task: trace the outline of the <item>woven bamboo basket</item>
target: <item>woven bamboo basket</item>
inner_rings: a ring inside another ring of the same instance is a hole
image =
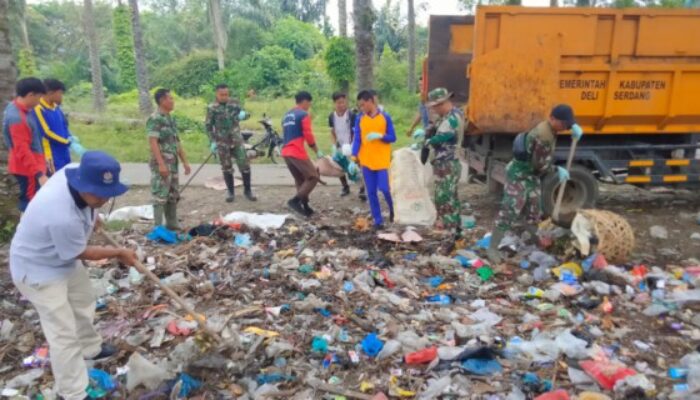
[[[593,229],[593,233],[598,239],[597,252],[603,255],[609,262],[616,263],[624,263],[630,255],[634,248],[635,244],[634,232],[628,221],[621,216],[610,211],[589,209],[587,210],[579,210],[578,213],[586,217],[590,222]]]

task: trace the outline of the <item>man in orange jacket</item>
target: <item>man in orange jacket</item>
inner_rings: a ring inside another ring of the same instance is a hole
[[[382,191],[390,212],[390,222],[393,222],[393,203],[389,186],[389,169],[391,161],[391,143],[396,142],[396,135],[391,117],[385,112],[379,109],[372,91],[364,90],[359,93],[357,98],[359,106],[362,112],[358,117],[355,127],[352,155],[359,160],[362,170],[366,189],[374,222],[375,229],[383,229],[383,219],[377,191]]]

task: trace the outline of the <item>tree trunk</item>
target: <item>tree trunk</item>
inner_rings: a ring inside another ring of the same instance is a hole
[[[93,106],[96,111],[100,112],[104,110],[105,106],[105,98],[101,70],[101,64],[99,54],[99,49],[97,36],[94,21],[92,0],[84,0],[84,13],[83,17],[84,21],[85,34],[88,38],[89,52],[91,67],[93,99]]]
[[[221,3],[220,0],[209,0],[209,5],[210,17],[212,22],[214,38],[215,43],[219,70],[223,71],[225,68],[225,50],[227,46],[227,34],[222,21]]]
[[[342,37],[347,37],[347,7],[346,0],[338,0],[339,26],[339,35]]]
[[[138,5],[138,0],[129,0],[134,46],[137,85],[139,96],[139,109],[142,115],[148,115],[152,113],[153,109],[149,93],[149,84],[148,73],[146,65],[140,21],[140,17]]]
[[[357,76],[358,90],[362,90],[371,89],[373,85],[373,60],[374,50],[373,27],[376,17],[373,9],[371,0],[353,0],[353,9],[354,31],[356,47],[356,53],[357,67],[356,72]]]
[[[415,20],[414,0],[408,0],[408,72],[408,82],[407,87],[410,94],[414,94],[416,91],[416,55]]]
[[[16,69],[10,41],[10,33],[8,16],[9,6],[9,0],[0,0],[0,112],[4,112],[7,102],[14,97],[15,91],[15,87]],[[17,187],[14,178],[8,174],[7,168],[8,155],[4,140],[0,142],[0,227],[5,227],[8,221],[16,221],[18,214],[16,210]]]
[[[25,48],[31,51],[31,44],[29,38],[28,30],[26,20],[26,0],[18,0],[18,4],[19,10],[21,14],[19,20],[20,27],[22,35],[23,44],[24,48]]]

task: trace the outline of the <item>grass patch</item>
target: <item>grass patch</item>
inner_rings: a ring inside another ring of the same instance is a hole
[[[98,122],[87,124],[71,120],[71,131],[80,138],[82,144],[88,149],[98,149],[111,154],[122,162],[148,162],[150,153],[145,133],[145,122],[135,123],[125,120],[139,118],[137,103],[127,99],[118,98],[110,100],[103,116]],[[272,119],[277,130],[281,133],[280,122],[283,116],[294,104],[294,100],[290,98],[247,100],[244,107],[251,115],[250,119],[241,123],[242,129],[262,132],[262,127],[258,122],[265,114]],[[193,123],[180,123],[188,129],[180,132],[180,137],[190,163],[202,163],[209,154],[209,142],[205,133]],[[311,111],[313,128],[319,148],[326,153],[331,149],[330,129],[327,123],[327,117],[334,107],[330,101],[316,101]],[[393,119],[398,138],[393,148],[408,146],[411,142],[405,134],[415,115],[416,107],[408,107],[400,103],[385,102],[384,106]],[[204,121],[206,110],[206,104],[202,99],[196,98],[187,99],[177,97],[173,114],[185,122],[195,122]],[[87,100],[65,106],[68,111],[88,112],[90,108],[89,98]],[[254,163],[269,163],[267,158],[255,159]]]
[[[121,230],[129,229],[133,226],[134,222],[132,221],[122,221],[116,220],[114,221],[108,221],[104,223],[104,226],[107,231],[112,232],[123,231]]]

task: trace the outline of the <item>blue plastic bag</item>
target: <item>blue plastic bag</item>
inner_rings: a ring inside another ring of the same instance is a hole
[[[245,248],[249,248],[250,247],[252,243],[250,235],[246,233],[242,234],[237,234],[234,239],[234,244],[239,247]]]
[[[486,376],[495,374],[501,372],[502,368],[500,364],[497,360],[493,359],[480,359],[474,358],[465,360],[461,365],[463,369],[476,375]]]
[[[110,374],[102,370],[96,369],[89,369],[88,373],[90,382],[90,384],[87,389],[87,394],[90,399],[97,399],[105,397],[117,388],[117,384],[116,383]]]
[[[169,230],[161,225],[153,228],[153,230],[146,235],[147,239],[154,241],[162,242],[168,244],[177,244],[180,240],[176,232]]]
[[[184,373],[180,373],[178,379],[182,384],[178,393],[178,397],[182,398],[186,398],[190,396],[191,392],[195,391],[202,386],[201,382],[190,376]]]
[[[375,333],[370,333],[363,339],[361,343],[362,349],[364,353],[371,357],[376,357],[382,349],[385,344],[379,339]]]

